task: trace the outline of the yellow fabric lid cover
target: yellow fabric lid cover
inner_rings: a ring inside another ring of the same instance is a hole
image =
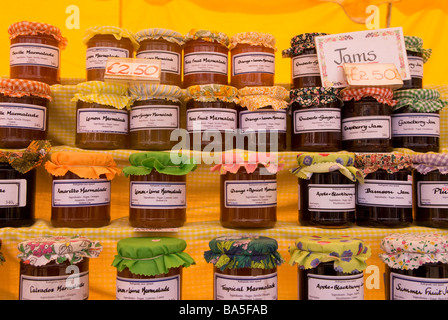
[[[130,30],[123,28],[112,26],[96,26],[86,29],[83,38],[83,43],[85,44],[96,35],[113,35],[117,40],[121,40],[122,38],[126,38],[130,39],[135,50],[139,49],[139,44],[136,39],[134,34]]]
[[[270,34],[266,33],[258,32],[241,32],[243,33],[238,33],[234,35],[230,38],[230,42],[229,49],[231,50],[239,44],[247,44],[255,46],[261,46],[269,48],[277,51],[276,44],[276,40],[274,36]]]

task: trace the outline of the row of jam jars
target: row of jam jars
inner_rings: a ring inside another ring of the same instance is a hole
[[[429,59],[432,53],[432,49],[423,49],[423,41],[421,38],[414,36],[404,36],[404,40],[411,79],[403,81],[403,86],[397,90],[419,89],[423,88],[424,65]]]
[[[51,85],[60,84],[60,77],[61,51],[65,49],[67,45],[67,39],[63,37],[60,29],[54,26],[44,23],[37,22],[21,21],[13,24],[9,26],[8,30],[10,41],[10,56],[9,60],[10,66],[10,78],[28,80],[41,82]]]
[[[123,173],[126,177],[130,177],[130,182],[129,221],[131,226],[137,228],[159,229],[160,228],[175,228],[183,226],[186,221],[187,195],[187,174],[195,170],[197,167],[193,159],[173,152],[153,152],[133,153],[129,158],[130,166],[123,168]]]
[[[121,171],[117,166],[111,155],[106,153],[74,152],[56,152],[51,155],[51,159],[45,163],[45,168],[52,178],[51,222],[54,227],[79,228],[95,228],[107,226],[110,222],[111,217],[110,213],[111,207],[111,182]]]
[[[19,296],[19,300],[88,300],[89,296],[89,265],[90,259],[99,257],[103,247],[99,242],[91,240],[83,236],[46,236],[31,239],[20,242],[18,246],[20,265]],[[76,282],[72,281],[74,276],[76,276]]]

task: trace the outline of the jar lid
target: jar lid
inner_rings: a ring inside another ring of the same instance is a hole
[[[10,37],[8,38],[13,39],[19,36],[23,36],[43,34],[49,35],[54,37],[59,43],[60,49],[65,49],[67,45],[67,38],[63,37],[60,29],[56,27],[49,24],[37,22],[22,21],[20,22],[16,22],[9,26],[8,31]]]
[[[357,181],[363,182],[363,175],[358,169],[354,167],[355,159],[355,154],[347,152],[321,153],[305,152],[307,153],[299,153],[297,156],[298,167],[290,170],[293,174],[300,178],[309,180],[312,177],[313,173],[324,173],[338,171],[352,181]]]
[[[332,87],[308,87],[295,89],[289,91],[290,102],[289,105],[296,103],[303,107],[306,107],[318,105],[327,104],[341,100],[340,96],[341,92],[341,89]]]
[[[114,107],[118,109],[130,108],[132,104],[132,99],[127,95],[128,91],[128,86],[122,84],[116,83],[109,83],[101,81],[89,81],[77,84],[76,86],[77,92],[72,99],[73,102],[80,100],[87,103],[95,103]]]
[[[295,246],[288,248],[291,256],[289,263],[291,265],[297,264],[300,269],[311,269],[317,267],[320,263],[329,262],[334,262],[334,270],[340,272],[349,273],[362,272],[367,266],[366,261],[371,255],[371,248],[360,239],[347,236],[303,236],[295,240]]]
[[[404,39],[406,50],[419,53],[422,53],[424,63],[426,63],[429,59],[432,53],[432,49],[424,49],[423,46],[423,41],[424,40],[419,37],[413,36],[404,36]]]
[[[358,88],[348,89],[346,88],[341,91],[341,97],[343,101],[349,101],[353,99],[356,101],[358,101],[365,97],[371,97],[375,99],[380,103],[388,105],[394,107],[398,102],[397,100],[393,100],[394,95],[393,90],[389,88],[371,87],[364,87],[362,88]]]
[[[151,152],[144,152],[131,154],[129,158],[130,166],[124,168],[123,172],[126,177],[130,175],[149,175],[154,170],[162,174],[182,176],[194,171],[197,167],[194,158],[191,159],[187,156],[172,152],[162,152],[155,151]]]
[[[46,160],[47,156],[51,149],[50,141],[42,140],[37,140],[31,142],[29,146],[23,151],[20,152],[16,151],[12,152],[3,150],[0,150],[0,163],[6,163],[10,164],[12,168],[21,173],[24,174],[38,167]]]
[[[230,269],[253,268],[262,269],[272,269],[283,263],[283,259],[278,251],[278,245],[275,239],[262,236],[224,236],[213,239],[209,243],[210,250],[204,252],[204,257],[207,263],[211,263],[217,268],[221,270]]]
[[[127,268],[134,274],[138,275],[151,276],[168,273],[172,268],[187,267],[196,263],[189,254],[183,252],[187,246],[186,242],[181,239],[165,237],[135,237],[122,239],[117,244],[117,254],[114,259],[112,266],[116,267],[120,272]]]
[[[315,37],[329,35],[326,33],[303,33],[305,34],[300,34],[292,38],[290,44],[291,44],[291,48],[286,49],[282,51],[282,57],[284,58],[289,57],[293,57],[299,55],[301,55],[305,49],[312,49],[316,47],[315,41]]]
[[[418,268],[423,265],[429,263],[448,263],[448,236],[436,233],[430,234],[396,233],[393,233],[382,239],[380,247],[385,252],[379,255],[379,256],[383,262],[387,264],[390,268],[406,270],[410,270]]]
[[[19,243],[18,247],[19,253],[18,258],[21,259],[24,264],[28,264],[37,267],[46,265],[54,261],[57,265],[67,261],[71,264],[76,264],[80,262],[85,258],[97,258],[102,250],[102,246],[99,242],[90,240],[85,237],[77,235],[78,236],[47,236],[23,241]]]
[[[112,180],[117,175],[121,173],[121,171],[117,166],[111,154],[105,153],[75,152],[56,152],[51,155],[51,159],[45,163],[45,168],[52,176],[63,176],[69,172],[73,173],[81,178],[88,179],[99,179],[101,175],[105,175],[108,180]]]
[[[432,171],[438,170],[442,174],[448,174],[448,154],[440,153],[426,153],[422,154],[416,154],[412,155],[412,160],[413,164],[412,167],[422,174],[426,174]]]
[[[225,34],[221,32],[210,30],[196,29],[192,29],[185,35],[184,40],[186,42],[193,40],[198,40],[198,39],[210,42],[216,42],[228,48],[229,44],[229,37]]]
[[[276,44],[276,40],[274,36],[270,34],[266,33],[258,32],[241,32],[243,33],[238,33],[234,35],[230,38],[230,42],[229,49],[231,50],[239,44],[247,44],[255,46],[261,46],[269,48],[277,51]]]
[[[182,91],[181,87],[168,85],[152,84],[136,83],[138,84],[132,84],[129,88],[129,93],[133,101],[141,101],[153,99],[164,99],[176,102],[182,97]]]
[[[265,87],[261,86],[259,87],[245,87],[238,90],[240,101],[241,107],[246,108],[250,111],[255,111],[260,108],[267,107],[271,107],[275,110],[285,109],[288,105],[285,99],[288,97],[288,90],[283,87],[279,86],[267,86]]]
[[[196,85],[186,88],[185,95],[185,101],[193,100],[203,102],[213,102],[219,100],[226,102],[233,103],[239,103],[238,93],[238,89],[234,87],[226,85],[212,84],[206,84],[204,85]]]
[[[444,108],[448,103],[448,101],[440,99],[440,94],[438,90],[432,89],[410,89],[406,90],[398,90],[394,92],[394,99],[398,100],[398,103],[394,106],[393,111],[397,110],[403,107],[409,107],[412,111],[420,113],[425,113],[436,112]]]
[[[6,96],[19,98],[26,96],[35,96],[52,101],[51,92],[51,88],[48,84],[41,82],[29,80],[19,79],[0,79],[0,93]]]
[[[85,30],[83,41],[84,44],[87,45],[88,41],[92,39],[95,35],[113,35],[117,41],[123,39],[121,38],[126,38],[130,39],[135,50],[139,49],[139,44],[136,39],[134,34],[130,30],[114,26],[94,26]]]
[[[184,44],[184,39],[182,34],[176,31],[171,30],[162,28],[152,28],[148,29],[142,30],[135,34],[136,41],[140,43],[141,41],[148,40],[155,40],[162,39],[170,42],[175,43],[181,46]]]
[[[369,174],[381,169],[386,171],[389,173],[394,173],[400,170],[408,168],[412,165],[412,156],[399,153],[357,153],[355,156],[355,167],[359,169],[363,173],[364,177]]]

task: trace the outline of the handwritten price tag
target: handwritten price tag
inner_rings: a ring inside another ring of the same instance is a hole
[[[343,64],[344,72],[348,83],[348,87],[360,87],[371,86],[395,89],[403,87],[403,80],[402,80],[399,72],[394,64],[370,63],[353,63],[351,64]]]
[[[105,81],[114,82],[120,82],[124,83],[135,82],[156,83],[160,83],[161,61],[156,59],[144,59],[122,58],[108,58],[104,77]]]

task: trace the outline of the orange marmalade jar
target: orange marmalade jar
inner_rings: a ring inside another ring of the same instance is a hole
[[[276,49],[274,36],[265,33],[255,32],[244,32],[236,34],[230,38],[230,44],[229,48],[231,56],[231,85],[239,89],[248,86],[274,86],[275,64],[275,53]]]
[[[22,79],[43,82],[51,85],[60,83],[60,51],[66,48],[67,43],[67,39],[63,37],[59,28],[48,24],[36,22],[21,21],[13,24],[8,28],[9,37],[11,42],[10,49],[10,79]]]
[[[223,33],[214,31],[192,29],[184,37],[185,42],[184,53],[183,86],[186,88],[193,85],[212,84],[228,85],[228,66],[229,40],[228,36]]]

